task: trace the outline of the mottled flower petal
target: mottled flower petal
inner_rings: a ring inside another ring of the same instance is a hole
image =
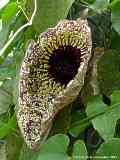
[[[60,22],[53,28],[48,29],[48,30],[40,35],[37,42],[33,41],[30,44],[27,50],[21,66],[20,74],[19,87],[19,106],[17,114],[18,123],[25,140],[27,144],[30,148],[35,148],[44,141],[47,136],[52,125],[52,121],[54,117],[59,110],[66,106],[74,100],[79,93],[84,84],[84,79],[86,74],[88,62],[89,62],[91,55],[92,42],[91,37],[91,32],[86,20],[82,20],[74,21],[65,20]]]

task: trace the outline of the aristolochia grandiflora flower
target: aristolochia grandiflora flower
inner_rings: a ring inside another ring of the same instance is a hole
[[[87,66],[91,56],[91,46],[92,48],[91,32],[86,20],[82,20],[74,21],[64,20],[59,23],[53,28],[48,29],[48,30],[40,35],[37,42],[33,41],[30,44],[27,50],[21,66],[20,74],[19,87],[19,107],[17,113],[17,117],[18,123],[25,140],[27,144],[30,148],[35,148],[44,141],[48,134],[51,127],[53,118],[59,110],[71,103],[76,97],[79,93],[84,83],[84,78],[87,70]]]

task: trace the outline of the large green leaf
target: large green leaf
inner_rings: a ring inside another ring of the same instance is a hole
[[[73,154],[72,155],[73,159],[77,160],[81,160],[82,159],[87,160],[88,156],[87,154],[87,150],[83,141],[79,140],[75,142],[73,150]]]
[[[69,138],[65,135],[59,134],[57,135],[56,135],[48,139],[45,144],[41,147],[37,160],[53,160],[51,159],[55,160],[53,159],[60,160],[67,160],[68,158],[68,157],[67,153],[66,153],[69,142]]]
[[[47,28],[52,27],[57,24],[60,20],[65,19],[71,6],[74,1],[75,0],[51,0],[53,1],[45,0],[37,0],[37,13],[34,20],[33,25],[38,32],[39,33],[45,31]],[[33,12],[33,6],[34,8],[33,1],[34,0],[29,0],[31,1],[28,1],[26,5],[26,9],[28,13],[29,17],[31,17],[31,13]]]
[[[89,118],[91,118],[92,123],[94,127],[98,132],[104,140],[107,140],[114,137],[116,124],[117,121],[120,117],[120,91],[116,92],[118,93],[115,92],[112,94],[111,99],[111,105],[109,106],[105,105],[100,97],[96,96],[92,98],[91,99],[88,103],[88,105],[86,111],[87,114]]]
[[[93,159],[96,160],[99,158],[102,159],[110,160],[111,159],[120,160],[120,138],[112,138],[114,139],[110,139],[109,141],[103,143],[97,151]]]

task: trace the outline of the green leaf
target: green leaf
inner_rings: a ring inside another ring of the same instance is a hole
[[[112,14],[111,15],[112,25],[116,31],[120,34],[120,0],[116,0],[112,2],[114,3],[111,4],[111,10]]]
[[[7,5],[2,13],[1,17],[4,22],[9,22],[13,17],[14,16],[15,16],[18,10],[17,3],[16,2],[12,2]]]
[[[10,134],[14,131],[15,131],[17,126],[15,113],[11,118],[12,119],[9,119],[8,123],[4,123],[1,127],[0,125],[0,139],[1,139]]]
[[[89,119],[85,118],[86,116],[85,117],[84,113],[79,112],[75,112],[72,116],[72,122],[70,126],[69,133],[74,137],[76,137],[87,128],[90,124]]]
[[[87,160],[88,156],[87,154],[87,150],[83,141],[79,140],[75,142],[73,150],[73,154],[72,155],[73,159],[77,160],[81,160],[82,159]]]
[[[68,158],[67,154],[66,151],[67,153],[67,148],[69,143],[69,139],[66,135],[60,134],[58,134],[54,136],[49,138],[43,146],[41,147],[37,160],[53,160],[51,159],[56,160],[54,159],[59,160],[67,160]]]
[[[51,0],[53,1],[45,0],[40,0],[36,2],[38,3],[37,6],[37,13],[34,20],[33,25],[37,31],[39,33],[44,31],[48,28],[52,27],[57,24],[60,20],[65,19],[71,6],[74,1],[75,0]],[[26,5],[26,10],[28,13],[28,17],[31,17],[31,14],[33,11],[34,4],[33,6],[33,1],[30,0]]]
[[[98,132],[104,140],[107,140],[114,137],[116,124],[117,121],[120,117],[120,101],[117,97],[119,96],[120,98],[120,92],[116,92],[112,94],[111,101],[111,106],[108,106],[103,103],[101,98],[96,96],[91,99],[93,100],[90,100],[87,106],[86,112],[89,118],[90,116],[92,123],[94,127]]]
[[[92,96],[94,97],[91,96],[88,102],[86,111],[87,115],[91,115],[89,116],[93,117],[97,115],[99,115],[103,113],[104,115],[104,113],[107,109],[106,103],[105,105],[103,101],[102,102],[102,97],[100,96]]]
[[[120,138],[112,138],[114,139],[110,139],[109,141],[103,143],[99,148],[96,153],[94,158],[92,159],[97,160],[99,156],[100,160],[101,159],[103,158],[107,160],[113,159],[118,160],[120,159]]]

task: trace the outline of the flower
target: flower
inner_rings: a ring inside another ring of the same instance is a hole
[[[52,125],[52,121],[57,113],[64,107],[71,103],[76,97],[80,91],[83,86],[89,60],[90,60],[91,54],[92,43],[91,36],[91,32],[86,20],[80,20],[74,21],[70,20],[63,20],[57,24],[54,28],[50,28],[39,36],[37,42],[33,41],[30,44],[27,50],[21,66],[20,74],[19,87],[19,97],[18,101],[19,103],[19,107],[17,112],[17,116],[18,124],[26,142],[29,147],[33,149],[43,142],[47,136]]]

